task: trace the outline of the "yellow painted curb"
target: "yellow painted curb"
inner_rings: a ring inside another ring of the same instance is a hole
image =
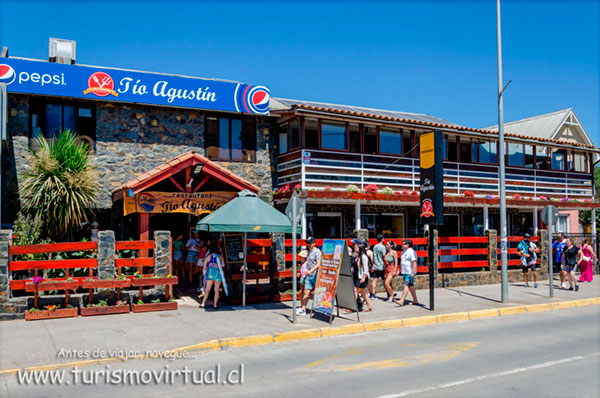
[[[591,305],[596,304],[598,299],[596,298],[587,298],[589,299],[584,299],[576,300],[575,302],[576,306],[587,306]]]
[[[304,340],[310,339],[321,338],[321,329],[304,329],[302,330],[285,332],[273,335],[273,342],[276,343]]]
[[[553,303],[553,308],[558,309],[571,308],[576,306],[576,302],[574,301],[563,301],[561,302]]]
[[[456,322],[461,321],[468,320],[469,316],[467,312],[463,312],[459,313],[443,314],[437,316],[437,322],[440,323]]]
[[[527,310],[526,306],[517,306],[519,307],[514,307],[500,308],[499,311],[500,315],[503,316],[518,314],[527,312]]]
[[[235,348],[271,344],[274,342],[273,335],[269,334],[265,334],[263,335],[258,335],[242,337],[227,338],[223,339],[219,339],[219,347],[222,349]]]
[[[484,310],[471,311],[468,313],[470,319],[478,319],[492,317],[496,317],[500,315],[498,309],[488,309]]]
[[[547,303],[545,304],[540,304],[527,306],[527,313],[536,312],[548,311],[553,309],[553,307],[551,303]]]
[[[403,319],[393,319],[395,320],[390,320],[370,322],[364,324],[365,331],[371,331],[391,329],[399,328],[403,327]]]
[[[357,324],[345,325],[340,327],[332,328],[320,328],[322,338],[323,337],[337,336],[341,335],[352,334],[364,332],[365,330],[364,324],[359,323]]]
[[[408,318],[404,319],[403,322],[403,326],[406,327],[417,326],[433,324],[437,323],[438,316],[423,316],[425,317]]]
[[[220,348],[219,340],[209,340],[211,341],[203,342],[198,344],[177,348],[169,351],[172,352],[195,351],[212,351],[219,350]]]

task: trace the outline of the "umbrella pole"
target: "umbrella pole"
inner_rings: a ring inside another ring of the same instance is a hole
[[[242,305],[245,309],[246,301],[246,282],[247,254],[247,232],[244,232],[244,258],[243,279],[243,290]]]

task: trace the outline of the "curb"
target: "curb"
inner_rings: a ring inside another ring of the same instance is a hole
[[[311,340],[328,337],[354,334],[380,330],[387,330],[419,326],[435,324],[451,323],[469,320],[507,316],[518,314],[540,312],[577,307],[596,305],[600,304],[600,297],[586,299],[510,307],[444,314],[400,319],[396,319],[353,324],[336,327],[327,327],[316,329],[307,329],[277,333],[218,339],[165,351],[164,354],[169,355],[191,351],[208,352],[236,348],[258,346],[287,342]],[[138,355],[126,358],[120,357],[36,366],[3,370],[0,370],[0,375],[15,374],[21,371],[46,371],[72,367],[77,367],[99,365],[136,360],[155,359],[159,356]]]

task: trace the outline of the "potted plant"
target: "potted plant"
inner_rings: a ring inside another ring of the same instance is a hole
[[[105,288],[126,288],[130,286],[130,281],[123,275],[121,275],[113,279],[100,280],[96,277],[91,277],[87,279],[81,281],[81,287],[86,289]]]
[[[167,300],[165,296],[165,300],[158,298],[154,299],[149,302],[145,302],[140,298],[136,303],[132,303],[132,308],[133,312],[147,312],[154,311],[175,310],[178,308],[177,303],[172,297]]]
[[[124,300],[118,300],[115,305],[108,305],[107,300],[100,300],[95,304],[88,304],[84,307],[81,308],[81,315],[84,316],[104,315],[111,314],[128,313],[130,309],[128,302]]]
[[[25,318],[27,321],[45,319],[61,318],[70,317],[78,317],[78,309],[70,304],[66,304],[65,308],[61,308],[60,305],[48,305],[44,306],[44,309],[39,309],[35,307],[31,308],[25,312]]]
[[[74,280],[44,280],[40,277],[34,277],[32,282],[27,282],[25,286],[27,292],[35,292],[55,290],[66,290],[77,289],[78,285],[78,281]]]
[[[138,287],[160,285],[173,285],[178,283],[178,277],[170,274],[164,277],[155,275],[150,277],[143,277],[143,275],[137,273],[136,277],[131,280],[131,286]]]

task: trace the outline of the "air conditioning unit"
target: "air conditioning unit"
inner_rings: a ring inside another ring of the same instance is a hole
[[[49,38],[49,61],[51,62],[65,64],[75,64],[76,56],[76,43],[74,40],[70,40],[54,38]]]

